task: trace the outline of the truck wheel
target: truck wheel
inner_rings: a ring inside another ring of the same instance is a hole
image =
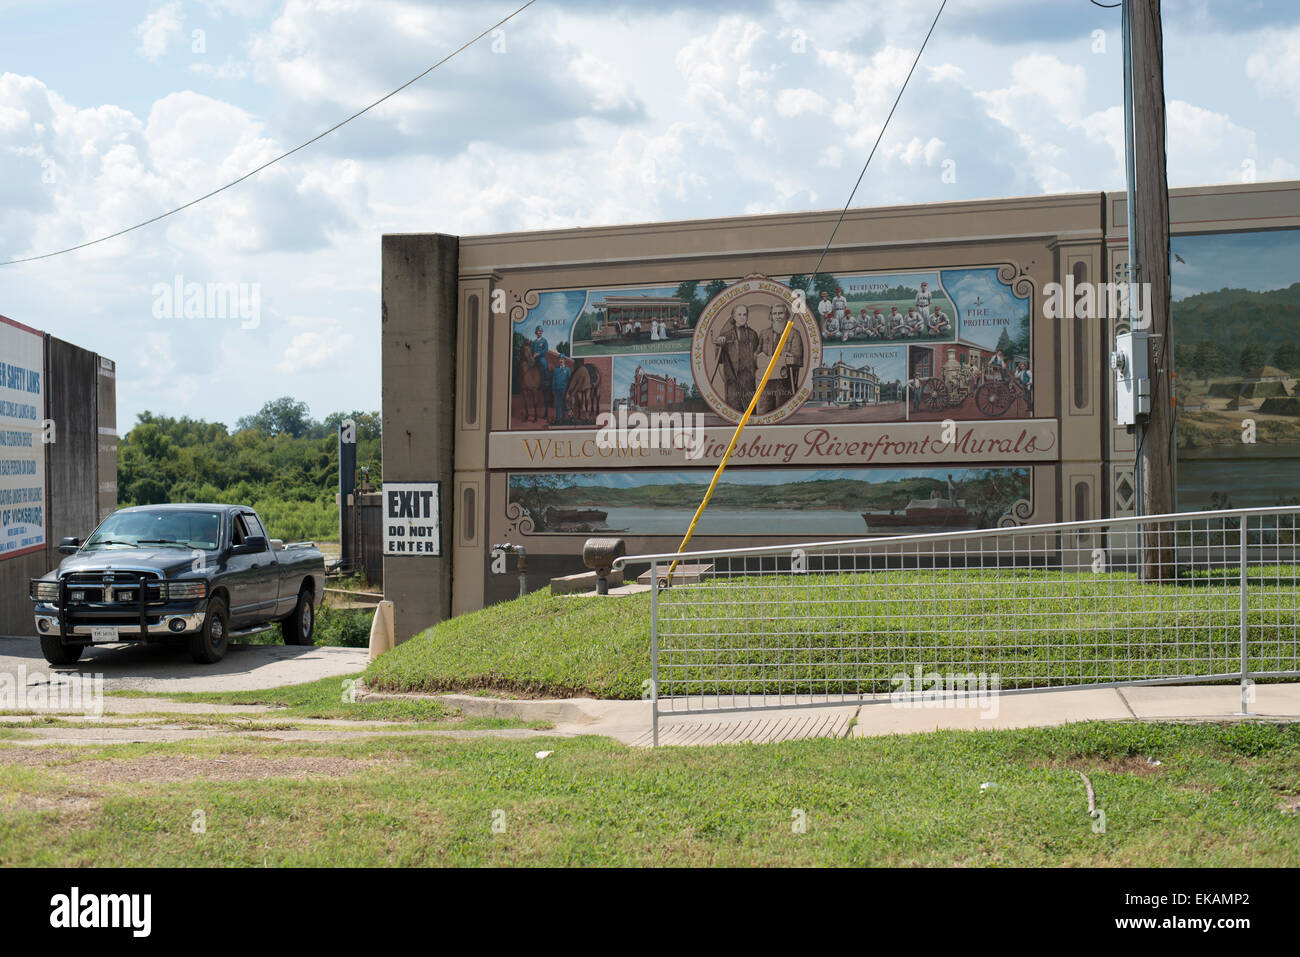
[[[75,663],[81,656],[84,646],[80,644],[65,644],[58,635],[40,635],[40,641],[42,653],[48,663],[55,665],[63,665]]]
[[[282,625],[285,645],[313,645],[313,638],[315,618],[311,591],[304,588],[299,594],[297,605],[293,613]]]
[[[211,664],[219,662],[225,655],[228,649],[228,613],[225,598],[215,597],[210,600],[199,632],[189,637],[190,652],[195,662]]]

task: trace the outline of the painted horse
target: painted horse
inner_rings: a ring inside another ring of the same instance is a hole
[[[574,370],[565,394],[565,402],[569,416],[574,423],[595,424],[599,407],[599,394],[600,372],[593,364],[583,362],[579,364]]]
[[[537,367],[536,357],[529,343],[523,343],[520,348],[517,375],[523,407],[523,421],[533,421],[539,418],[544,423],[548,421],[548,408],[554,403],[549,382],[543,382],[543,375]]]

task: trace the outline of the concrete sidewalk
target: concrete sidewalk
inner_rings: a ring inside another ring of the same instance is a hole
[[[88,647],[79,661],[71,665],[51,666],[43,658],[37,638],[0,636],[0,674],[12,675],[12,681],[24,674],[24,683],[55,682],[65,675],[103,675],[105,691],[132,690],[147,692],[225,691],[258,690],[358,673],[365,670],[369,660],[367,649],[324,646],[303,646],[232,644],[226,658],[215,664],[196,664],[181,643],[140,644],[126,643]]]
[[[985,702],[911,702],[906,705],[880,700],[873,703],[720,713],[715,715],[676,715],[660,713],[660,745],[686,745],[780,741],[822,737],[859,737],[936,731],[1046,727],[1091,720],[1237,721],[1242,720],[1300,721],[1300,683],[1255,685],[1251,715],[1240,716],[1241,699],[1238,685],[1139,686],[1001,695]],[[583,698],[552,700],[503,699],[465,695],[444,695],[444,699],[467,714],[554,722],[556,735],[595,734],[609,736],[634,746],[651,745],[651,713],[649,701],[612,701]]]

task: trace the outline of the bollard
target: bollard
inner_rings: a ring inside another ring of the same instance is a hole
[[[390,600],[382,600],[376,607],[371,627],[369,643],[369,658],[372,662],[377,657],[395,646],[394,631],[394,603]]]
[[[587,567],[595,571],[597,576],[597,595],[608,595],[608,578],[613,562],[626,554],[626,544],[621,538],[591,538],[586,541],[583,548],[583,560]]]
[[[524,546],[510,543],[492,545],[491,551],[500,550],[505,553],[515,552],[518,556],[517,563],[517,570],[519,586],[519,597],[524,598],[527,593],[527,584],[526,580],[527,570],[527,554]]]

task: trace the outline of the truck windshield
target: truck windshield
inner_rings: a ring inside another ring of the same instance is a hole
[[[200,510],[123,511],[117,513],[105,520],[85,544],[85,549],[155,546],[206,549],[217,549],[220,539],[221,517],[219,512]]]

